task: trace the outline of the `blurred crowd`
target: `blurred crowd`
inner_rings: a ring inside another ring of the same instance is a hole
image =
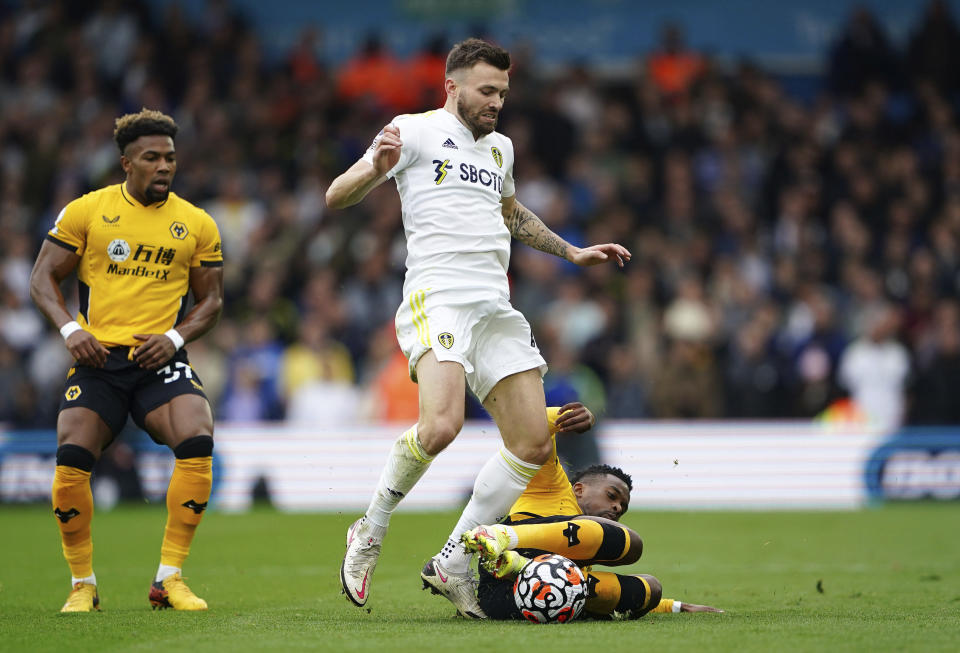
[[[960,303],[960,32],[945,3],[919,8],[908,42],[894,44],[867,9],[856,10],[839,30],[817,93],[793,97],[779,76],[748,61],[723,63],[686,47],[679,26],[665,26],[657,49],[639,53],[629,75],[603,76],[576,61],[546,74],[531,49],[515,44],[511,91],[499,127],[515,144],[518,198],[573,244],[620,241],[635,255],[623,272],[610,265],[581,269],[521,245],[514,246],[510,275],[514,305],[527,316],[551,369],[544,381],[549,404],[581,399],[604,418],[794,418],[873,422],[882,425],[960,423]],[[347,63],[333,67],[321,57],[322,28],[307,27],[281,58],[268,57],[257,31],[225,1],[209,0],[199,19],[190,19],[172,2],[159,18],[136,1],[71,2],[62,0],[0,7],[0,421],[23,429],[52,427],[69,360],[60,335],[36,312],[29,298],[29,272],[44,235],[65,203],[90,190],[123,180],[112,132],[115,117],[147,106],[171,114],[179,124],[176,193],[207,210],[219,223],[225,252],[226,305],[222,321],[212,333],[187,347],[221,421],[294,420],[323,426],[369,420],[416,420],[417,397],[395,339],[392,319],[401,299],[405,249],[398,194],[386,183],[355,208],[329,213],[322,198],[329,181],[357,160],[381,126],[396,114],[440,107],[447,38],[439,34],[412,57],[400,59],[373,34]],[[67,283],[64,292],[75,307],[76,287]]]

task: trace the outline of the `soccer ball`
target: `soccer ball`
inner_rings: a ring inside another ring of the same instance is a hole
[[[579,567],[570,560],[562,556],[554,554],[544,554],[534,558],[523,567],[518,575],[514,584],[513,594],[516,605],[526,619],[535,623],[565,623],[571,621],[580,615],[584,607],[587,595],[587,586],[585,578]]]

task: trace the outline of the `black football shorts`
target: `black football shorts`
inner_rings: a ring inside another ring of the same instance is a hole
[[[181,349],[163,366],[156,370],[148,370],[140,367],[132,358],[133,347],[109,347],[109,355],[103,368],[76,365],[69,370],[59,408],[60,412],[71,407],[85,407],[97,413],[109,427],[115,437],[125,426],[129,414],[140,428],[146,430],[144,422],[146,415],[156,408],[183,394],[194,394],[206,397],[200,379],[189,363],[186,350]]]

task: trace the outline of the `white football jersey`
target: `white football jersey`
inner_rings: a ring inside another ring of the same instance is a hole
[[[456,288],[493,290],[505,296],[509,294],[507,276],[511,236],[502,218],[501,199],[515,194],[513,175],[514,153],[511,139],[494,131],[475,140],[471,132],[451,113],[443,108],[429,112],[397,116],[391,123],[399,129],[402,146],[399,162],[386,176],[394,178],[400,195],[407,248],[404,295],[426,287],[435,290]],[[381,132],[362,158],[372,164],[373,154]]]

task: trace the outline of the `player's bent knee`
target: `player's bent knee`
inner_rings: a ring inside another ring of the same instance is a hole
[[[530,462],[536,463],[541,465],[547,463],[553,453],[553,446],[549,437],[536,448],[535,455],[536,457],[531,459]]]
[[[173,449],[174,454],[177,459],[199,458],[212,456],[213,448],[213,440],[212,436],[206,435],[200,435],[186,439],[175,447]]]
[[[626,576],[618,575],[621,590],[620,597],[615,611],[631,615],[632,618],[639,618],[647,613],[659,604],[662,596],[662,588],[659,581],[655,577],[647,575]]]
[[[419,423],[417,435],[421,445],[426,453],[431,456],[435,456],[446,448],[456,437],[462,427],[462,421],[444,418],[439,418]]]
[[[650,599],[648,603],[651,608],[656,607],[662,599],[662,586],[659,580],[653,576],[644,574],[640,576],[646,581],[650,589]]]
[[[96,457],[94,453],[83,447],[71,444],[65,444],[58,447],[56,454],[56,466],[72,467],[87,472],[92,471],[96,461]]]
[[[508,448],[511,452],[521,460],[528,463],[538,465],[544,465],[549,461],[553,451],[552,443],[548,439],[545,443],[531,442],[518,443]]]
[[[618,566],[630,564],[637,561],[641,557],[642,551],[642,540],[634,531],[611,520],[597,517],[582,517],[599,523],[602,528],[602,541],[593,558],[596,561],[612,566]]]
[[[629,542],[629,547],[625,555],[619,562],[624,565],[631,564],[639,560],[642,555],[643,549],[643,543],[641,538],[636,532],[631,529],[626,529]]]

